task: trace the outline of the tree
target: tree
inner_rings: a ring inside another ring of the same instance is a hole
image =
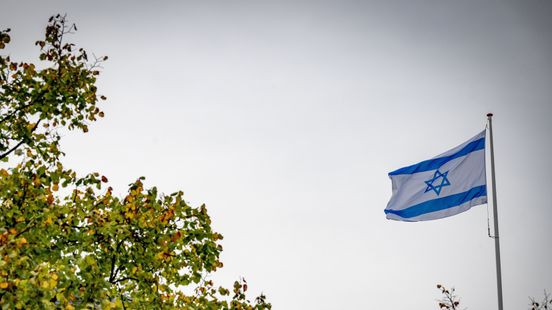
[[[64,167],[61,160],[64,154],[60,148],[60,131],[65,130],[88,131],[88,124],[104,116],[97,104],[106,97],[97,94],[96,82],[101,64],[107,57],[91,59],[85,50],[65,41],[66,37],[77,30],[76,26],[67,22],[65,16],[57,15],[49,19],[44,39],[35,43],[40,49],[40,64],[13,61],[9,56],[0,55],[0,160],[4,163],[0,173],[0,303],[10,308],[110,308],[259,309],[271,309],[263,294],[251,302],[246,298],[247,283],[244,279],[235,282],[232,290],[216,286],[205,277],[223,266],[219,259],[222,235],[211,230],[211,221],[205,206],[193,207],[185,203],[182,191],[164,196],[156,187],[146,188],[141,177],[130,185],[126,197],[116,197],[105,176],[95,173],[79,176],[73,171]],[[10,44],[10,28],[0,32],[0,50]]]
[[[530,310],[539,310],[552,309],[552,299],[550,295],[545,289],[544,294],[544,296],[542,300],[543,301],[537,302],[534,297],[530,297],[530,306],[531,306]]]
[[[443,296],[438,302],[439,309],[455,310],[459,310],[460,308],[459,307],[460,301],[458,297],[455,293],[455,287],[450,290],[440,284],[437,284],[437,287],[441,292]]]
[[[438,283],[437,287],[443,295],[442,299],[438,300],[439,309],[448,309],[455,310],[459,308],[460,301],[458,297],[455,293],[455,289],[453,287],[450,291],[443,286]],[[539,302],[535,300],[535,298],[529,296],[530,302],[530,306],[529,310],[539,310],[552,309],[552,299],[545,289],[543,299]]]

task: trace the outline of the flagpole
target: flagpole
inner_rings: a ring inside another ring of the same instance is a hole
[[[497,283],[498,303],[498,309],[503,310],[502,278],[501,271],[500,249],[499,238],[498,215],[497,209],[496,186],[495,174],[494,153],[493,141],[492,122],[493,113],[488,113],[487,115],[489,127],[490,153],[491,172],[492,184],[492,197],[494,225],[494,235],[495,245],[496,265]]]

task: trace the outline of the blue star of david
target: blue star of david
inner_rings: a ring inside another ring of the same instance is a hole
[[[446,186],[450,186],[451,184],[447,178],[448,173],[449,171],[442,173],[438,170],[436,170],[432,179],[426,181],[424,182],[428,185],[424,193],[433,190],[439,197],[442,187]],[[434,182],[439,183],[437,179],[441,178],[440,184],[434,186]]]

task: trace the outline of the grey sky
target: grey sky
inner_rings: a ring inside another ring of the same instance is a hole
[[[100,92],[109,98],[104,107],[106,118],[93,125],[88,135],[68,134],[65,139],[66,163],[81,172],[98,171],[106,175],[121,194],[129,183],[141,175],[166,193],[182,189],[192,204],[206,203],[216,230],[224,235],[223,267],[213,279],[227,286],[240,276],[246,277],[254,294],[264,290],[276,309],[424,309],[436,309],[437,283],[456,287],[468,309],[492,309],[496,307],[494,243],[487,235],[487,207],[482,205],[457,216],[433,222],[411,223],[387,221],[383,212],[392,190],[387,172],[435,156],[467,140],[485,127],[485,113],[493,111],[505,308],[525,310],[529,296],[542,296],[543,288],[552,291],[552,251],[550,246],[552,210],[549,195],[552,184],[552,120],[552,3],[546,1],[156,1],[1,1],[0,28],[12,27],[12,45],[8,51],[16,58],[29,60],[38,54],[34,41],[40,38],[49,15],[66,12],[80,30],[70,38],[95,54],[110,56],[99,82]]]

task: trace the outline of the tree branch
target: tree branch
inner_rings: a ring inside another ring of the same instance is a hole
[[[130,277],[126,277],[116,280],[113,282],[114,284],[117,283],[128,280],[132,280],[138,282],[139,282],[139,279],[132,277],[128,276]]]
[[[116,281],[114,282],[115,276],[115,268],[116,258],[116,254],[114,253],[111,258],[111,269],[109,278],[109,282],[116,283]]]
[[[0,155],[0,160],[6,157],[22,145],[27,141],[27,137],[24,137],[21,141],[9,150],[3,154]],[[42,120],[38,120],[37,122],[31,130],[31,134],[37,129],[39,124],[41,121]]]
[[[34,225],[35,218],[33,218],[25,228],[21,231],[16,234],[15,237],[16,238],[18,237],[29,230],[29,229],[33,227]]]
[[[33,105],[36,102],[31,102],[27,104],[19,107],[12,111],[12,112],[5,116],[1,119],[0,120],[0,124],[4,123],[6,121],[12,117],[18,112],[22,111],[22,110],[27,108]]]
[[[118,242],[116,248],[115,253],[113,253],[111,260],[111,269],[110,273],[109,282],[114,283],[112,284],[119,282],[115,280],[120,269],[119,268],[115,269],[116,259],[116,255],[119,251],[122,244],[128,237],[129,236],[125,237]]]

